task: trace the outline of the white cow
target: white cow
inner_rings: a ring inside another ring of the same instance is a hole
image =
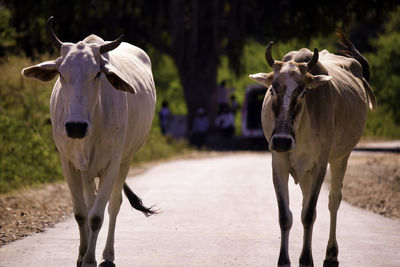
[[[292,225],[292,214],[289,208],[288,182],[289,174],[299,183],[303,194],[303,207],[301,217],[304,229],[303,248],[299,260],[300,266],[314,266],[311,247],[313,225],[316,218],[316,206],[321,186],[329,163],[332,176],[329,200],[329,208],[331,216],[329,238],[324,266],[338,266],[338,247],[336,239],[336,218],[341,199],[341,190],[348,159],[353,148],[358,142],[363,130],[368,106],[373,110],[376,105],[375,98],[367,81],[369,76],[369,66],[367,61],[343,35],[340,36],[347,57],[335,55],[325,50],[320,53],[315,49],[313,54],[307,49],[289,52],[281,61],[276,61],[272,58],[271,51],[272,41],[266,48],[266,58],[273,71],[269,73],[257,73],[249,77],[268,88],[264,101],[261,115],[264,134],[269,142],[269,147],[272,153],[273,180],[279,208],[279,221],[281,229],[281,248],[277,266],[290,266],[288,251],[289,232]]]
[[[155,109],[156,95],[149,57],[142,49],[121,41],[121,37],[113,42],[105,42],[96,35],[91,35],[77,43],[62,43],[55,35],[52,28],[52,16],[47,23],[47,32],[52,41],[61,50],[61,56],[57,59],[23,69],[22,74],[26,77],[34,78],[43,81],[49,81],[59,75],[52,92],[50,106],[54,140],[60,153],[63,172],[71,192],[75,217],[79,226],[80,242],[77,266],[96,266],[95,250],[98,234],[103,222],[105,207],[108,201],[109,223],[108,235],[103,255],[103,261],[100,266],[114,266],[114,235],[116,219],[122,200],[122,188],[133,207],[141,211],[147,216],[156,212],[150,208],[145,208],[140,200],[125,183],[132,157],[145,142],[150,130]],[[94,178],[99,176],[99,186],[95,188]]]

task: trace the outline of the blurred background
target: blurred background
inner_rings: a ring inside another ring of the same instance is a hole
[[[125,41],[142,48],[150,55],[157,92],[157,108],[152,131],[147,143],[135,158],[135,162],[168,157],[192,150],[190,143],[198,147],[219,148],[217,144],[239,145],[238,139],[248,147],[262,139],[261,148],[266,148],[264,139],[260,131],[259,110],[264,93],[263,88],[254,86],[247,74],[262,72],[270,72],[270,68],[264,58],[265,45],[270,41],[274,40],[273,57],[280,60],[287,52],[305,47],[337,52],[335,30],[342,30],[371,64],[371,85],[378,100],[378,110],[369,114],[363,138],[367,140],[400,139],[400,1],[363,0],[312,1],[218,0],[209,1],[191,0],[140,0],[134,1],[112,0],[63,1],[49,0],[22,1],[0,0],[0,194],[22,186],[61,179],[62,175],[56,149],[51,138],[51,125],[49,113],[49,100],[54,82],[44,83],[25,79],[20,75],[22,68],[59,56],[59,51],[55,51],[47,38],[45,26],[48,17],[54,16],[53,28],[60,40],[66,42],[78,42],[93,33],[107,40],[113,40],[123,33]],[[195,126],[197,117],[205,117],[208,122],[202,124],[208,136],[196,135]],[[162,104],[167,109],[162,112]]]

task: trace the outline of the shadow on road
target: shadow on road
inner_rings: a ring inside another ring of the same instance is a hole
[[[268,151],[268,143],[264,137],[250,137],[236,136],[228,137],[218,134],[208,136],[205,142],[204,146],[208,149],[218,151]]]

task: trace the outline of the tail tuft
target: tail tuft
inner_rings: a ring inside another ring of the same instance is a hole
[[[368,61],[356,48],[345,36],[340,30],[336,30],[336,34],[339,40],[339,45],[342,47],[340,47],[338,52],[342,55],[347,57],[356,59],[361,65],[363,70],[363,76],[368,83],[370,79],[370,76],[369,65]]]
[[[139,211],[140,211],[147,217],[158,213],[158,210],[153,210],[154,206],[152,206],[149,208],[145,207],[143,204],[142,199],[137,196],[128,186],[126,183],[124,183],[123,188],[124,192],[130,203],[132,207]]]

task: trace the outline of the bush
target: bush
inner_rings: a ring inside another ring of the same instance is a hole
[[[377,98],[378,106],[376,113],[370,113],[368,117],[365,136],[376,136],[384,138],[400,138],[400,111],[399,107],[400,99],[400,21],[400,6],[388,16],[385,26],[385,31],[376,38],[370,41],[376,52],[366,54],[371,66],[371,85]]]
[[[177,155],[183,154],[194,150],[190,148],[186,140],[176,140],[169,136],[162,135],[160,131],[158,126],[153,126],[157,123],[154,120],[152,130],[145,144],[133,158],[133,163],[139,163],[146,162],[154,160],[167,159]]]
[[[0,67],[0,72],[6,75],[1,75],[0,82],[0,193],[4,193],[23,186],[54,181],[62,178],[61,169],[58,156],[57,151],[52,139],[51,126],[49,117],[49,100],[51,92],[52,84],[48,83],[30,82],[24,79],[21,74],[22,68],[34,64],[30,61],[23,57],[14,56],[2,60]],[[48,56],[43,56],[40,60],[47,60]]]
[[[396,123],[400,125],[400,109],[398,108],[400,101],[400,31],[381,35],[378,39],[372,42],[376,49],[376,53],[372,53],[368,55],[371,65],[371,83],[375,91],[380,107],[384,109],[388,112],[392,112],[393,117]]]
[[[45,139],[41,134],[30,127],[29,124],[7,116],[0,115],[0,193],[5,193],[19,187],[54,181],[61,178],[61,170],[59,160],[51,141]]]
[[[367,119],[363,134],[363,137],[367,139],[400,139],[400,125],[396,124],[391,113],[386,111],[383,109],[378,107],[377,111],[369,111],[367,115]]]
[[[187,113],[187,109],[182,85],[181,85],[177,68],[175,65],[173,58],[165,54],[162,54],[153,48],[150,48],[147,52],[151,58],[152,64],[152,69],[156,87],[157,95],[157,110],[161,110],[161,104],[164,100],[168,102],[170,110],[174,114],[178,114],[182,115]]]

